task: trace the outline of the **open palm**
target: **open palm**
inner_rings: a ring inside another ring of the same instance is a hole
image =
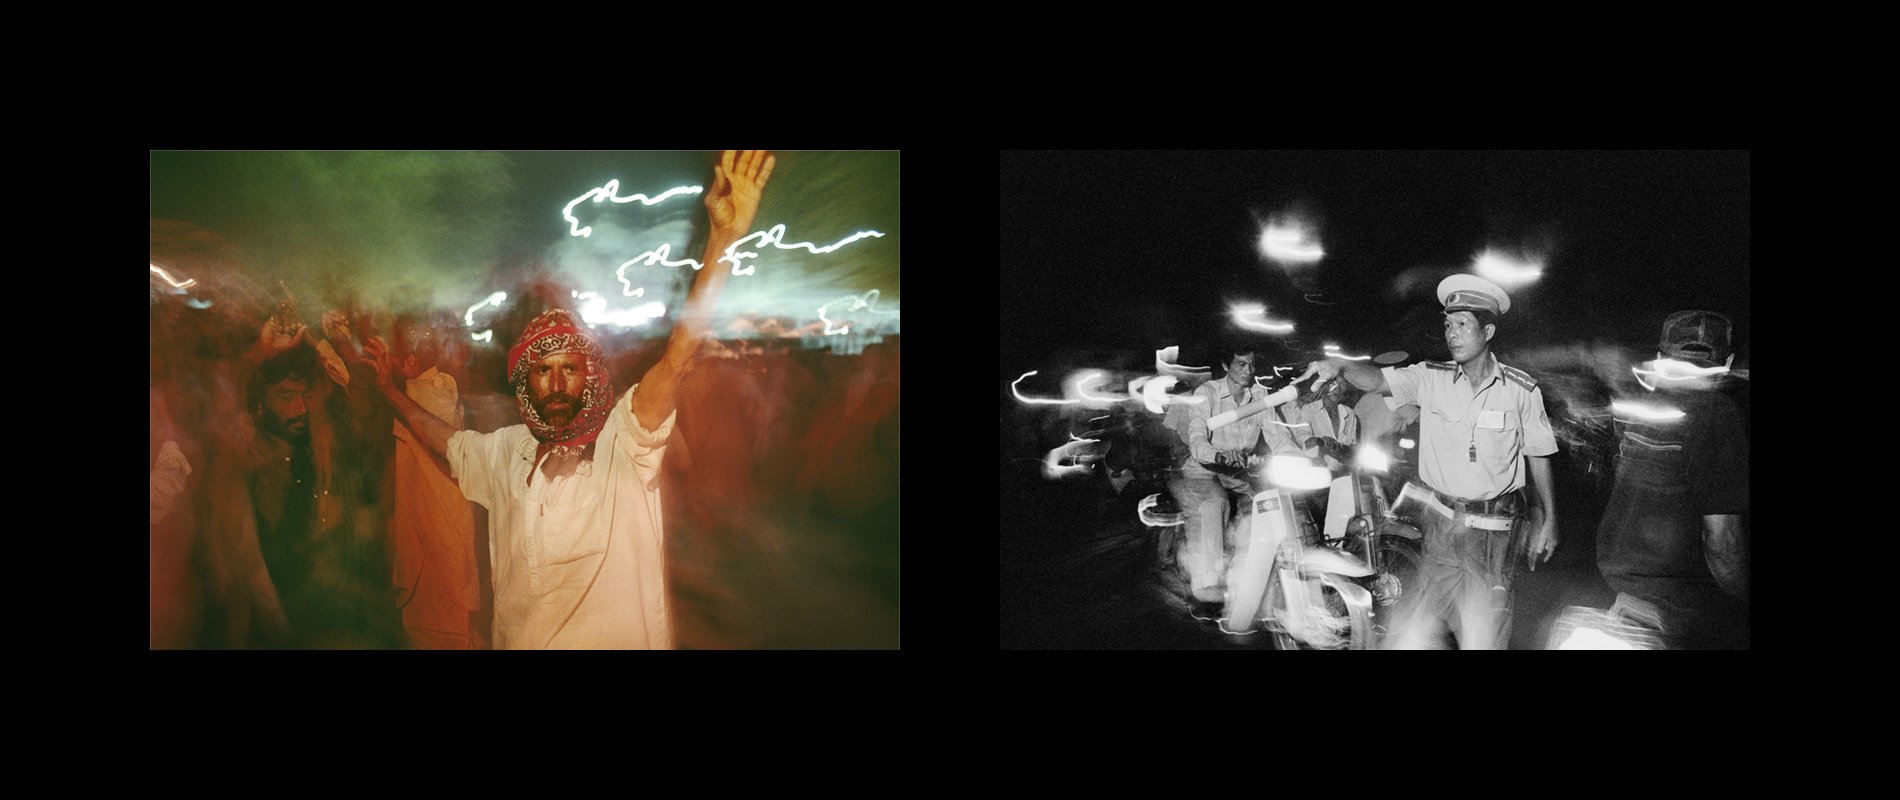
[[[704,203],[713,227],[736,233],[745,232],[751,225],[756,214],[763,189],[775,165],[775,157],[766,151],[729,151],[722,152],[720,164],[715,167],[715,181],[710,191],[705,194]]]

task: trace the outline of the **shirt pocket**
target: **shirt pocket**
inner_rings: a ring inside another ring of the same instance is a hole
[[[1514,410],[1479,412],[1473,422],[1473,434],[1472,443],[1476,446],[1479,463],[1493,474],[1509,474],[1521,452],[1522,422],[1520,414]]]

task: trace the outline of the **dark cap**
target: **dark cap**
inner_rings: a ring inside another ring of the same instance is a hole
[[[1725,361],[1731,353],[1732,322],[1726,316],[1708,311],[1691,310],[1672,313],[1664,322],[1659,349],[1665,356],[1695,362],[1702,366],[1716,366]]]

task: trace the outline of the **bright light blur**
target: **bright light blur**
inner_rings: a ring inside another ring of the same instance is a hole
[[[1348,360],[1363,361],[1370,360],[1372,356],[1357,356],[1346,354],[1336,345],[1327,344],[1322,347],[1328,356],[1340,358]]]
[[[1686,413],[1674,408],[1636,403],[1627,401],[1612,401],[1612,408],[1617,412],[1630,415],[1648,421],[1671,421],[1683,418]]]
[[[1384,472],[1389,470],[1390,464],[1390,458],[1383,450],[1367,442],[1358,449],[1356,456],[1356,461],[1358,465],[1365,469]]]
[[[1633,644],[1593,628],[1579,626],[1557,649],[1561,650],[1638,650]]]
[[[1140,399],[1146,409],[1153,413],[1160,414],[1165,413],[1165,407],[1172,399],[1165,391],[1179,381],[1171,375],[1140,379]],[[1136,384],[1131,383],[1131,395]]]
[[[1325,257],[1316,234],[1307,226],[1292,218],[1280,218],[1272,221],[1263,229],[1259,241],[1260,250],[1265,257],[1276,262],[1294,264],[1311,264]]]
[[[1406,449],[1413,449],[1415,446],[1415,441],[1409,438],[1402,438],[1399,443],[1400,447]]]
[[[628,327],[635,327],[643,325],[652,319],[664,316],[665,312],[664,305],[656,301],[625,309],[608,310],[605,299],[594,295],[580,301],[578,310],[584,322],[591,326],[607,324]]]
[[[1267,468],[1267,478],[1276,485],[1286,488],[1304,490],[1325,489],[1331,484],[1331,472],[1325,468],[1314,465],[1311,460],[1300,456],[1277,455],[1270,457]]]
[[[1294,332],[1294,323],[1276,321],[1265,317],[1265,306],[1258,304],[1236,304],[1229,307],[1236,324],[1244,329],[1276,334]]]
[[[1543,265],[1541,261],[1527,261],[1489,249],[1482,253],[1474,259],[1473,269],[1476,274],[1508,290],[1516,286],[1521,286],[1537,280],[1541,275]]]
[[[1018,391],[1017,386],[1020,382],[1030,376],[1038,374],[1038,371],[1028,371],[1011,383],[1012,394],[1021,402],[1025,404],[1064,404],[1079,403],[1079,400],[1037,398],[1025,397]]]

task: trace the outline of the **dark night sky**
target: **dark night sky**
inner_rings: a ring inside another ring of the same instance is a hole
[[[1075,153],[1019,152],[1003,154],[1001,191],[1002,371],[1010,378],[1029,369],[1051,369],[1053,353],[1084,351],[1146,352],[1170,344],[1183,344],[1183,361],[1234,330],[1226,314],[1228,300],[1266,302],[1274,317],[1292,317],[1300,334],[1279,342],[1296,350],[1335,340],[1351,353],[1407,348],[1417,357],[1444,358],[1433,289],[1443,275],[1469,271],[1473,257],[1488,246],[1545,242],[1550,249],[1542,280],[1512,292],[1513,306],[1502,327],[1500,350],[1601,338],[1637,348],[1652,347],[1662,318],[1675,309],[1701,308],[1728,313],[1737,323],[1738,366],[1749,354],[1749,157],[1747,151],[1279,151],[1275,152]],[[1331,306],[1308,302],[1283,269],[1261,258],[1255,244],[1266,216],[1295,209],[1318,221],[1326,256],[1309,278]]]

